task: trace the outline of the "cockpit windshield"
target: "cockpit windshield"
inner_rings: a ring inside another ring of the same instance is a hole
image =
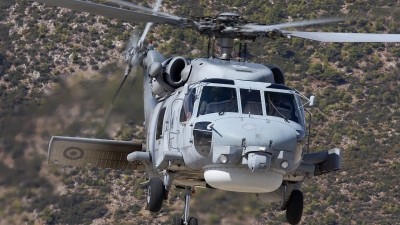
[[[261,89],[243,88],[237,89],[233,87],[214,86],[208,85],[202,87],[200,99],[198,106],[197,116],[200,116],[212,113],[218,113],[221,115],[227,112],[240,112],[244,114],[259,116],[269,116],[280,117],[287,121],[292,121],[304,126],[304,113],[301,107],[301,102],[295,93],[283,91],[272,91],[276,89],[266,89],[269,91],[265,91]],[[194,93],[189,94],[191,101],[187,101],[190,99],[185,99],[185,103],[189,103],[193,106],[194,97]],[[240,105],[238,100],[238,94],[240,96]],[[241,105],[241,109],[237,106]]]
[[[263,115],[262,103],[261,99],[261,95],[259,90],[244,89],[240,89],[240,96],[241,100],[242,112],[244,114]]]
[[[270,92],[266,91],[265,93],[264,91],[265,102],[267,113],[267,115],[273,116],[280,117],[284,118],[285,120],[289,120],[302,124],[300,120],[301,116],[295,100],[293,94],[285,93],[274,92]]]
[[[237,98],[236,89],[234,88],[214,86],[206,86],[203,87],[199,105],[198,116],[213,113],[236,112],[238,112]]]

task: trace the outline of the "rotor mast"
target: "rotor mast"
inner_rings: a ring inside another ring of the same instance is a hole
[[[229,60],[233,57],[231,56],[232,52],[234,43],[234,39],[232,38],[221,38],[221,52],[220,59],[225,60]]]

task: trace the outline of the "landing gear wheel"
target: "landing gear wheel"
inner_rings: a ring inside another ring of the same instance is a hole
[[[303,208],[303,195],[301,191],[299,190],[293,190],[291,193],[291,195],[287,204],[286,215],[287,222],[290,224],[298,224],[300,221],[302,216]]]
[[[147,192],[147,209],[152,212],[159,212],[162,206],[164,198],[164,194],[165,190],[164,189],[164,185],[161,179],[157,177],[154,177],[150,179]]]
[[[174,225],[183,225],[183,221],[182,217],[178,216],[174,216],[173,221],[172,225],[173,224]]]
[[[189,221],[188,225],[198,225],[198,221],[195,217],[191,217],[189,220]]]

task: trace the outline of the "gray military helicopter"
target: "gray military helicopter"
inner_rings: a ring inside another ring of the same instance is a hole
[[[144,108],[146,133],[146,144],[131,142],[55,136],[51,139],[48,152],[48,160],[50,164],[96,167],[145,171],[149,179],[147,193],[147,209],[152,212],[159,212],[172,186],[185,190],[185,204],[183,216],[174,217],[173,224],[198,225],[196,217],[189,217],[189,203],[192,192],[197,188],[212,188],[235,192],[256,193],[263,202],[280,202],[280,208],[286,211],[287,221],[292,225],[300,222],[303,209],[302,183],[312,177],[342,169],[342,150],[338,148],[316,153],[307,153],[311,127],[306,125],[306,111],[301,99],[312,105],[315,97],[308,98],[286,86],[284,72],[277,66],[269,66],[247,62],[243,56],[235,61],[232,55],[235,38],[243,41],[264,38],[272,39],[296,37],[325,42],[400,42],[400,34],[373,34],[302,32],[282,29],[316,24],[343,21],[348,18],[333,18],[301,21],[272,25],[262,25],[248,21],[234,13],[223,13],[213,18],[209,17],[184,18],[164,13],[157,12],[160,2],[152,9],[114,0],[109,1],[125,6],[129,6],[132,10],[85,1],[75,0],[35,0],[39,2],[132,22],[148,22],[141,38],[134,34],[125,57],[128,66],[113,102],[133,67],[140,65],[143,69]],[[177,27],[197,30],[199,34],[208,36],[210,41],[207,57],[190,59],[178,56],[167,59],[154,49],[151,43],[145,47],[143,42],[152,23],[168,24]],[[220,40],[220,56],[215,57],[213,40]]]

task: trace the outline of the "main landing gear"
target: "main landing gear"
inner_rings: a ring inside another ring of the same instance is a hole
[[[165,191],[163,182],[160,178],[156,177],[152,177],[149,181],[147,192],[147,204],[146,209],[152,212],[159,212],[162,206],[163,202],[164,199],[166,195],[166,191]]]
[[[286,205],[286,218],[288,223],[291,224],[298,224],[300,221],[302,216],[303,208],[303,195],[301,191],[299,190],[293,190],[291,193],[290,197]]]
[[[157,177],[152,177],[149,181],[147,192],[147,199],[146,197],[147,204],[146,209],[152,212],[160,212],[164,199],[165,201],[168,197],[168,190],[170,186],[169,178],[163,179],[166,181],[167,185],[164,185],[164,183],[161,179]],[[194,217],[189,217],[189,204],[192,193],[192,187],[185,187],[185,205],[183,217],[177,216],[174,217],[172,223],[174,225],[198,225],[198,220]],[[168,188],[166,190],[165,186]]]
[[[174,217],[172,223],[172,225],[198,225],[198,220],[194,217],[190,217],[189,219],[189,206],[190,198],[192,193],[192,189],[190,187],[186,187],[185,190],[185,205],[183,217],[177,216]]]

